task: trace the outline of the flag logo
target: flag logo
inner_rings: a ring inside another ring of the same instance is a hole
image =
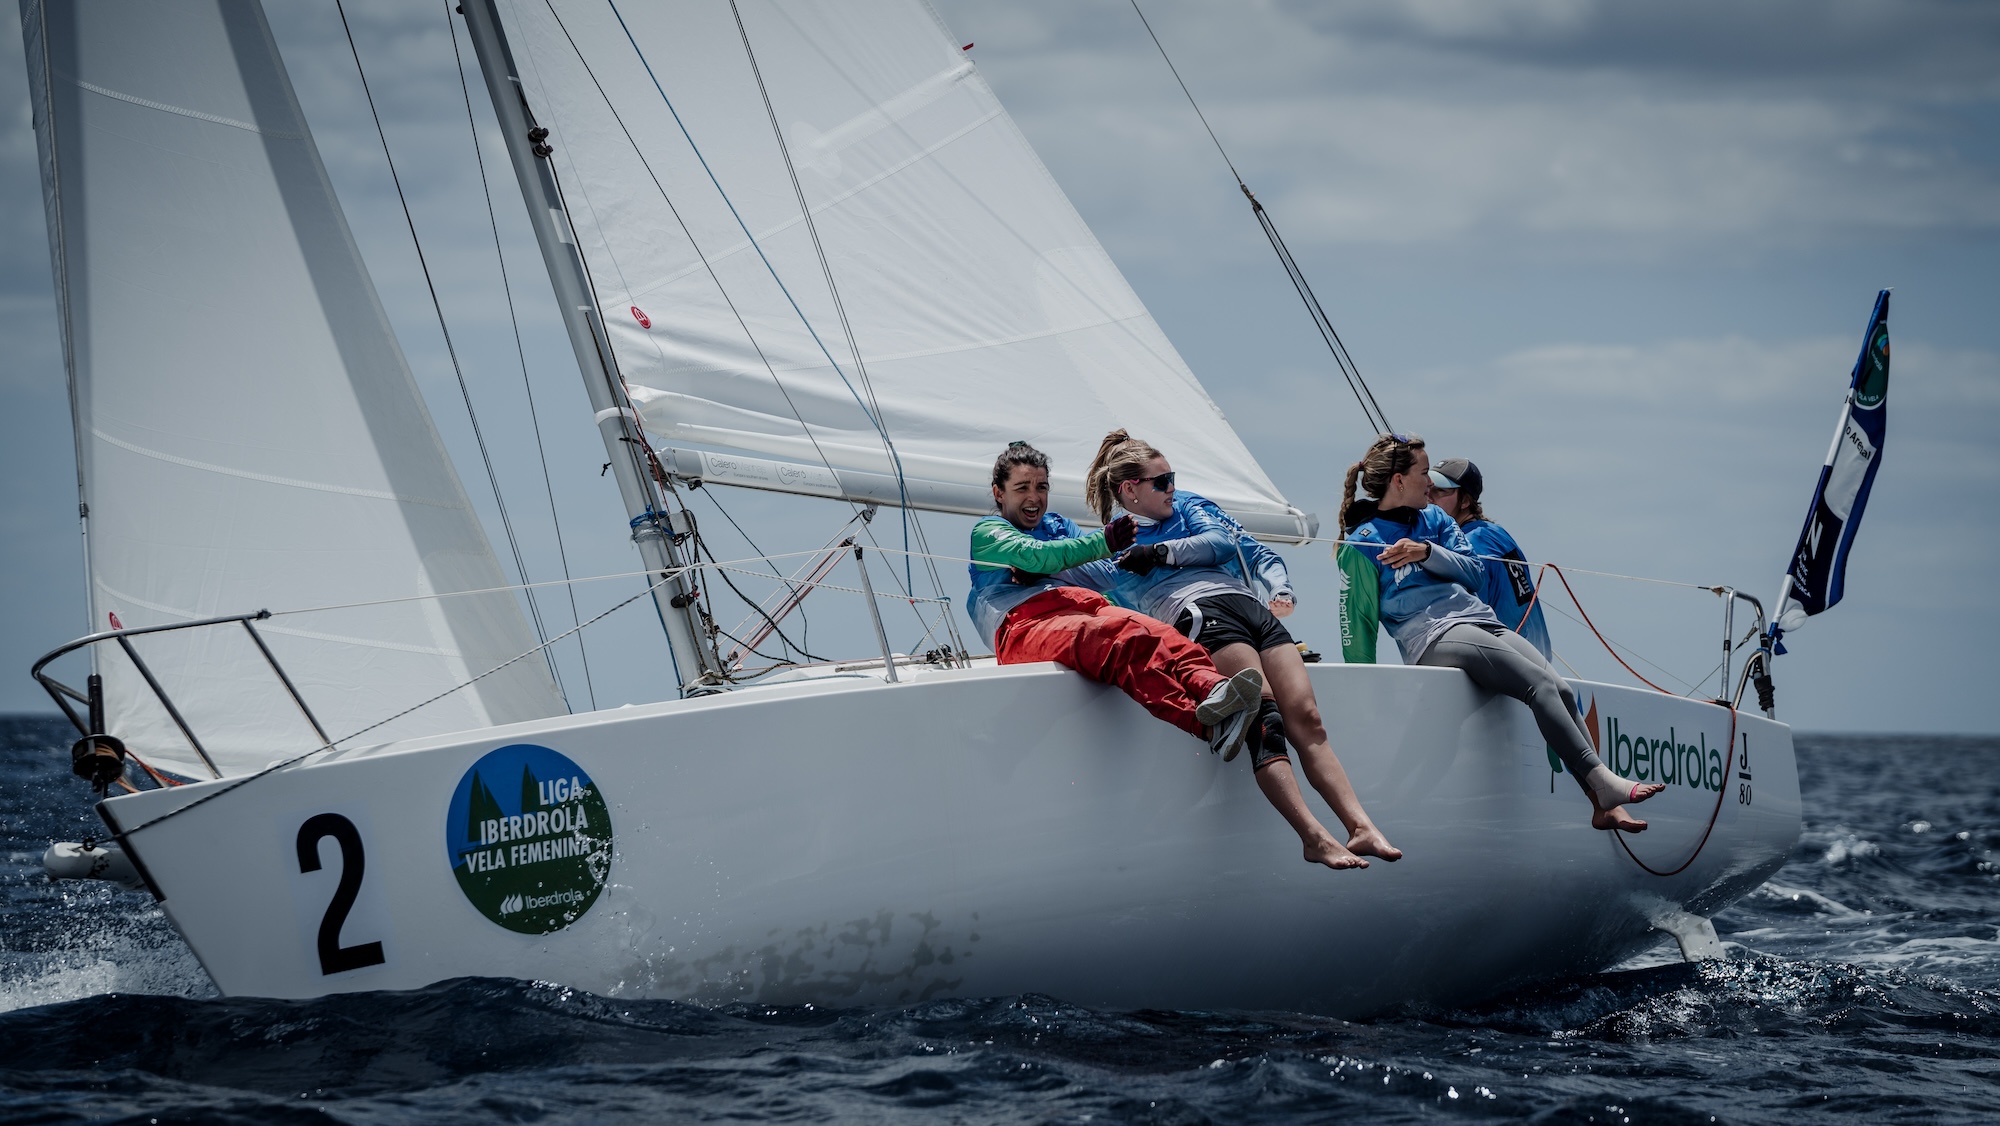
[[[1858,382],[1855,401],[1857,407],[1864,409],[1872,408],[1881,404],[1886,396],[1889,369],[1890,345],[1886,327],[1876,335],[1869,353],[1863,361],[1864,370]]]

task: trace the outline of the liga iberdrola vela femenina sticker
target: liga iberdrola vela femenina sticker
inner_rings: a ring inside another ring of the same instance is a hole
[[[513,744],[486,753],[463,775],[451,799],[446,818],[446,852],[459,886],[476,910],[498,925],[523,934],[547,934],[569,926],[592,906],[607,881],[612,857],[613,832],[606,803],[588,774],[560,752],[534,744]]]

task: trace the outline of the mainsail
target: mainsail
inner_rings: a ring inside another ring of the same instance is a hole
[[[387,600],[496,587],[507,582],[440,442],[348,230],[258,4],[251,0],[115,5],[53,0],[24,5],[24,24],[88,529],[89,599],[95,628],[148,625],[232,613]],[[278,657],[330,735],[338,738],[387,718],[530,650],[537,642],[510,592],[412,601],[276,619],[262,627]],[[135,642],[225,775],[248,771],[316,742],[246,636],[235,628],[152,635]],[[465,729],[563,712],[546,664],[533,657],[370,733],[369,741]],[[99,659],[115,735],[172,768],[207,775],[129,662],[109,650]]]
[[[670,452],[672,469],[728,483],[953,511],[986,511],[991,460],[1011,440],[1030,440],[1056,457],[1058,504],[1082,517],[1081,474],[1104,433],[1121,425],[1168,451],[1182,481],[1223,505],[1256,533],[1282,539],[1312,534],[1312,519],[1287,503],[1238,438],[1062,192],[966,55],[923,0],[841,5],[762,0],[628,4],[519,0],[499,5],[535,115],[553,130],[548,142],[630,395],[655,439],[704,447]]]

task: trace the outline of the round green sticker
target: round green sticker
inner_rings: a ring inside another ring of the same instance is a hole
[[[447,808],[446,853],[460,888],[474,907],[496,924],[523,934],[546,934],[567,927],[586,912],[599,896],[609,876],[614,836],[606,804],[589,775],[560,752],[533,744],[513,744],[490,751],[463,775]]]

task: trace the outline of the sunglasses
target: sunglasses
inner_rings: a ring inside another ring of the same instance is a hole
[[[1134,479],[1132,483],[1137,484],[1151,483],[1153,490],[1163,493],[1173,492],[1175,488],[1175,473],[1171,471],[1150,477],[1142,477]]]

